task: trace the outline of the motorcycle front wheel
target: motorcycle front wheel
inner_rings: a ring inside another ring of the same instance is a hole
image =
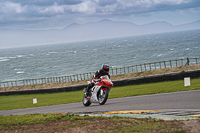
[[[88,100],[86,95],[84,95],[83,98],[83,105],[85,106],[89,106],[91,104],[89,100]]]
[[[106,89],[102,90],[101,89],[98,97],[99,103],[100,105],[104,105],[106,103],[108,96],[108,90]]]

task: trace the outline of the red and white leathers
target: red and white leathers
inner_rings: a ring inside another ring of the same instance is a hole
[[[97,71],[96,72],[93,76],[93,80],[89,83],[87,88],[87,92],[89,92],[90,89],[94,86],[96,82],[100,81],[100,79],[99,79],[101,76],[108,75],[109,79],[110,77],[110,73],[106,71],[105,71],[102,69]]]

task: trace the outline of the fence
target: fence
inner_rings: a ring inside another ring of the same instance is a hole
[[[110,74],[113,75],[123,74],[130,73],[138,72],[149,71],[160,69],[170,68],[182,66],[187,66],[191,65],[200,64],[200,58],[188,58],[184,59],[181,59],[165,61],[156,62],[152,63],[148,63],[137,65],[120,68],[110,69]],[[13,81],[0,82],[0,87],[7,87],[16,86],[27,85],[42,84],[49,83],[68,82],[72,81],[89,80],[94,74],[94,72],[91,72],[87,73],[79,74],[66,76],[54,77],[43,78],[33,79],[28,79]]]

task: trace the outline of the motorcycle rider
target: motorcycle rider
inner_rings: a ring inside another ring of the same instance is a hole
[[[87,95],[89,94],[89,90],[95,85],[95,82],[98,82],[100,77],[105,75],[109,75],[108,76],[110,79],[109,66],[105,64],[101,66],[103,67],[101,69],[96,71],[97,72],[93,75],[93,79],[91,83],[89,83],[87,88],[86,89],[86,95],[89,97],[87,98],[91,98]]]

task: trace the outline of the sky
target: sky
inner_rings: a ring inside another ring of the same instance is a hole
[[[0,0],[0,29],[17,29],[40,30],[57,29],[61,29],[64,27],[73,23],[83,24],[85,23],[98,21],[104,19],[109,19],[113,21],[126,21],[134,23],[140,25],[150,23],[156,21],[165,21],[170,23],[173,25],[178,25],[195,21],[200,20],[200,0],[52,0]]]

